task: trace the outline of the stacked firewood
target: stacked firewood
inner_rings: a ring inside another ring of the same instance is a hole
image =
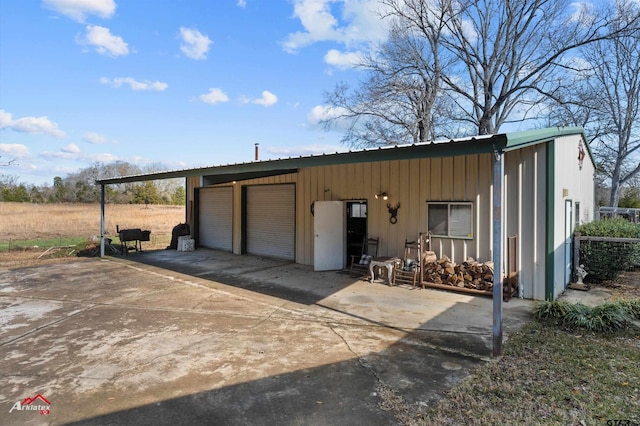
[[[424,272],[424,282],[431,283],[484,291],[490,291],[493,287],[493,279],[494,267],[492,261],[481,263],[470,257],[465,261],[460,264],[453,263],[446,255],[439,259],[433,259],[434,255],[431,259],[425,257]]]

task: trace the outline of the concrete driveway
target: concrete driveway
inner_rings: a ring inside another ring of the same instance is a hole
[[[212,250],[181,252],[165,250],[130,254],[129,258],[79,259],[68,262],[0,271],[0,425],[76,424],[362,425],[410,424],[450,387],[468,375],[471,368],[487,360],[491,352],[492,301],[488,298],[360,281],[338,272],[315,272],[309,267],[256,256],[239,256]],[[503,309],[506,335],[530,318],[531,302],[513,299]]]

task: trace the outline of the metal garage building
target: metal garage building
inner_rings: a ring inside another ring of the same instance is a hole
[[[508,236],[517,235],[518,271],[521,298],[552,299],[562,292],[571,279],[571,234],[577,224],[594,219],[594,163],[581,128],[550,128],[523,132],[483,136],[432,143],[393,146],[331,154],[244,163],[117,178],[98,181],[102,186],[115,183],[178,177],[187,177],[187,215],[197,246],[289,259],[304,265],[329,264],[338,269],[346,265],[350,246],[364,235],[380,237],[379,256],[400,256],[406,240],[415,240],[420,232],[432,231],[432,249],[440,256],[446,255],[458,263],[470,257],[483,261],[494,259],[496,250],[503,252]],[[320,220],[325,220],[342,230],[338,239],[327,243],[314,230]],[[322,202],[331,202],[340,206],[331,217],[318,217],[314,210]],[[390,209],[397,208],[397,221],[390,221]]]

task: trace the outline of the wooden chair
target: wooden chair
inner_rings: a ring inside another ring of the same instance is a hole
[[[420,257],[421,259],[420,248],[418,242],[405,240],[404,254],[403,256],[402,263],[393,269],[392,279],[391,281],[392,285],[409,284],[415,288],[417,283],[420,269]]]
[[[369,273],[369,263],[372,258],[377,258],[379,239],[372,237],[365,237],[363,240],[361,253],[357,255],[351,255],[350,270],[354,275],[365,276]]]

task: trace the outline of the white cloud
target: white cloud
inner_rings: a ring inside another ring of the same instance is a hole
[[[74,160],[78,158],[79,156],[75,153],[67,152],[63,150],[62,150],[54,152],[44,151],[40,153],[40,157],[51,160],[56,159],[63,159]]]
[[[362,54],[357,52],[350,52],[344,53],[339,51],[335,49],[331,49],[325,54],[324,59],[326,63],[335,67],[343,70],[347,69],[352,68],[356,65],[362,63],[364,58]]]
[[[105,55],[114,57],[118,56],[127,55],[129,52],[128,44],[119,36],[112,35],[109,29],[107,28],[95,25],[87,25],[85,36],[77,39],[77,43],[93,46],[98,53]]]
[[[228,102],[229,98],[221,89],[217,88],[210,88],[208,93],[199,96],[199,99],[203,102],[211,104],[221,103]]]
[[[3,110],[0,110],[0,129],[10,129],[19,132],[32,134],[41,133],[48,134],[57,137],[64,137],[65,133],[59,129],[57,124],[48,119],[46,116],[40,117],[23,117],[14,120],[11,113],[9,113]]]
[[[596,15],[595,6],[593,3],[584,1],[580,1],[571,3],[570,7],[574,9],[570,17],[570,21],[576,22],[586,27],[593,25],[596,19]]]
[[[317,125],[321,120],[338,117],[346,113],[346,110],[339,108],[333,108],[331,107],[318,105],[312,108],[310,112],[307,115],[307,120],[310,124]]]
[[[20,144],[12,144],[0,143],[0,154],[4,154],[1,156],[8,156],[14,158],[25,158],[30,156],[30,152],[27,146]]]
[[[118,157],[112,154],[108,153],[97,153],[95,154],[87,154],[83,155],[81,159],[87,163],[92,164],[97,162],[102,163],[109,163],[118,160]]]
[[[41,152],[39,156],[48,160],[59,160],[61,159],[81,162],[87,164],[92,164],[97,162],[106,163],[112,162],[118,159],[115,155],[108,153],[82,153],[79,147],[73,143],[62,148],[58,151],[53,152],[47,151]]]
[[[570,73],[583,78],[588,78],[593,72],[594,68],[593,64],[583,58],[576,56],[571,56],[564,59],[564,65],[568,68]]]
[[[238,6],[242,8],[245,8],[246,6],[246,0],[238,0],[237,3]]]
[[[180,49],[189,58],[197,60],[202,60],[206,59],[206,55],[209,50],[209,47],[212,42],[208,37],[197,30],[183,27],[180,27],[180,35],[182,42]]]
[[[330,12],[330,0],[297,0],[294,5],[294,17],[298,18],[305,30],[304,32],[298,32],[289,34],[286,41],[283,44],[285,51],[292,53],[303,47],[312,44],[317,41],[332,40],[339,38],[337,29],[338,21]]]
[[[114,140],[109,140],[106,136],[98,133],[92,132],[88,132],[83,135],[83,141],[88,143],[91,144],[104,144],[111,143],[115,144],[118,142]]]
[[[268,106],[275,105],[273,104],[277,103],[278,99],[276,95],[268,91],[263,91],[262,93],[262,97],[259,99],[254,100],[254,103],[259,105]]]
[[[43,6],[47,8],[55,11],[76,21],[84,23],[87,16],[94,15],[104,19],[112,17],[116,9],[116,3],[112,0],[43,0]]]
[[[388,24],[386,20],[381,20],[380,13],[382,7],[377,0],[295,0],[293,16],[299,20],[305,30],[289,34],[287,38],[282,44],[285,51],[291,53],[317,42],[326,41],[333,41],[349,46],[384,39],[387,33]]]
[[[67,153],[76,154],[80,153],[80,148],[75,144],[69,144],[61,149],[61,151]]]
[[[168,88],[168,84],[164,82],[156,81],[154,82],[146,80],[144,81],[138,81],[133,78],[129,77],[116,78],[110,79],[106,77],[102,77],[100,80],[101,83],[115,88],[119,88],[124,85],[129,85],[132,90],[137,91],[145,90],[158,91],[163,91]]]
[[[332,129],[340,131],[344,131],[349,127],[350,123],[348,119],[339,117],[346,115],[349,112],[342,108],[336,108],[319,105],[312,108],[307,115],[307,123],[313,127],[320,127],[321,125],[320,121],[328,119],[335,118],[332,124]]]

